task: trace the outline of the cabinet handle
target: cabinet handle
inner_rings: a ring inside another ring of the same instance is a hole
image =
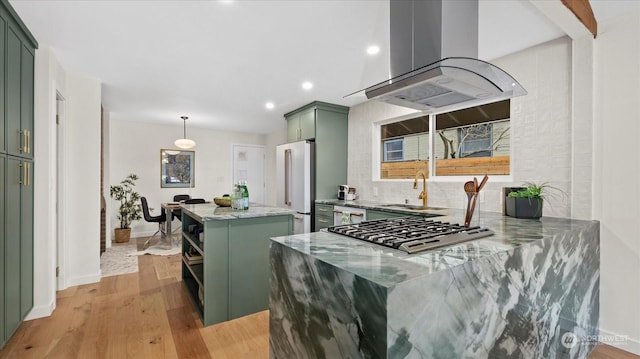
[[[362,213],[350,213],[350,216],[354,216],[363,217],[364,214]],[[342,214],[344,212],[342,211],[334,210],[333,212],[338,214]]]
[[[26,148],[26,130],[20,130],[19,133],[21,137],[20,143],[19,146],[19,151],[22,153],[24,153]]]
[[[17,165],[21,168],[21,177],[18,182],[18,183],[24,186],[26,186],[30,185],[30,165],[28,162],[24,162]]]
[[[26,162],[28,163],[25,163],[27,168],[26,173],[25,181],[27,186],[31,185],[30,184],[30,163]]]
[[[31,136],[30,130],[26,130],[26,151],[24,151],[28,154],[30,154],[31,141],[30,134]]]

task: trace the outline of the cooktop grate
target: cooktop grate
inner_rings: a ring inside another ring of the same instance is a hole
[[[411,217],[403,217],[366,221],[355,224],[348,224],[329,227],[328,231],[334,233],[405,251],[409,253],[416,253],[422,251],[465,242],[471,240],[490,236],[494,234],[491,230],[479,227],[468,227],[461,225],[421,218]]]

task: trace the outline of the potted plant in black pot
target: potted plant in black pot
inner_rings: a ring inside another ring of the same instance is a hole
[[[138,176],[134,174],[130,174],[117,185],[110,187],[110,196],[121,203],[120,204],[117,218],[120,220],[120,228],[115,228],[115,241],[118,243],[129,242],[131,230],[130,226],[132,221],[142,219],[141,212],[140,197],[138,193],[134,191],[135,182],[138,178]]]
[[[511,187],[505,199],[506,215],[517,218],[523,218],[536,219],[541,217],[544,203],[544,199],[552,196],[551,190],[561,192],[561,190],[551,186],[547,183],[538,184],[529,182],[530,183],[525,183],[523,187]]]

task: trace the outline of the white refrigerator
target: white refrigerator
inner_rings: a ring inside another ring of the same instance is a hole
[[[277,146],[276,161],[277,185],[277,206],[288,208],[296,212],[294,219],[294,234],[311,232],[313,195],[314,191],[314,167],[313,163],[314,155],[314,142],[301,141]]]

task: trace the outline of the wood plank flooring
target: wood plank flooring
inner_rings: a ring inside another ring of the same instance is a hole
[[[145,255],[139,257],[139,272],[104,278],[98,283],[74,287],[58,292],[56,309],[50,317],[24,322],[0,352],[0,359],[9,358],[62,358],[67,359],[122,358],[174,358],[253,359],[268,358],[268,311],[204,328],[181,283],[180,266],[180,255],[162,256]],[[623,359],[640,358],[612,347],[602,344],[590,355],[589,359]]]

